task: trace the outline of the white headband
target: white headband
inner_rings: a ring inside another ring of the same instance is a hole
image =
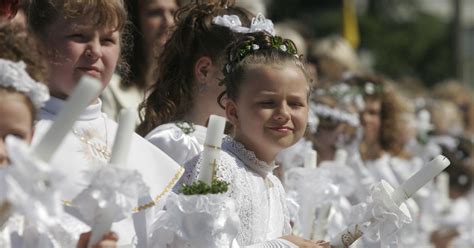
[[[360,122],[358,114],[354,113],[350,113],[337,108],[333,108],[329,106],[322,104],[318,104],[311,102],[310,105],[310,110],[317,116],[329,118],[335,121],[344,122],[354,127],[358,127],[360,124]]]
[[[216,25],[227,27],[234,32],[241,33],[252,33],[261,31],[265,31],[269,33],[274,36],[275,34],[273,23],[270,19],[266,19],[260,12],[256,17],[252,18],[252,20],[249,28],[243,27],[241,21],[237,15],[229,15],[217,16],[213,18],[212,23]]]
[[[29,75],[25,70],[26,66],[23,61],[15,62],[8,60],[0,58],[0,86],[13,88],[17,91],[26,95],[31,101],[37,109],[41,108],[44,104],[49,98],[49,92],[46,86],[32,79]]]

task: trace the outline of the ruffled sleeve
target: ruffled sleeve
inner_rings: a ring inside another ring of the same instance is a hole
[[[171,123],[159,126],[146,135],[145,138],[164,152],[182,166],[188,161],[192,158],[199,154],[203,149],[203,145],[198,142],[197,138],[186,134],[179,128],[175,124]]]

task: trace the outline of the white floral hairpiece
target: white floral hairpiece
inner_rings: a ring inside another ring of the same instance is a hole
[[[41,108],[44,104],[49,98],[49,92],[46,86],[32,79],[26,71],[26,66],[23,61],[15,62],[8,60],[0,58],[0,86],[13,88],[17,91],[26,95],[31,101],[37,109]]]
[[[229,15],[217,16],[213,18],[212,23],[221,26],[227,27],[234,32],[241,33],[252,33],[261,31],[265,31],[269,33],[274,36],[275,34],[273,22],[269,19],[266,19],[260,12],[256,17],[252,18],[251,22],[250,27],[243,27],[241,21],[237,15]]]
[[[310,110],[317,116],[319,116],[329,118],[333,120],[347,123],[352,126],[357,127],[360,125],[359,115],[351,113],[341,110],[337,108],[333,108],[323,104],[320,104],[310,103]]]

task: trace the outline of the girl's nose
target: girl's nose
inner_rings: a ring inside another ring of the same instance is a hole
[[[274,115],[274,119],[280,122],[285,123],[290,119],[290,114],[288,106],[286,104],[282,104],[276,111]]]
[[[92,40],[88,45],[85,51],[85,56],[90,59],[95,60],[101,57],[102,56],[101,47],[100,41],[96,40]]]

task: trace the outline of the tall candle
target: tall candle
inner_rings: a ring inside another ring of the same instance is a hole
[[[439,155],[422,168],[415,174],[407,180],[393,192],[392,197],[396,204],[400,205],[404,201],[409,198],[417,191],[440,173],[446,168],[450,165],[450,161],[442,155]]]
[[[446,209],[449,205],[450,201],[449,194],[449,174],[446,172],[442,172],[437,176],[436,180],[436,184],[438,191],[440,194],[440,203],[442,210]]]
[[[72,94],[67,100],[47,132],[35,147],[33,153],[38,158],[45,162],[49,162],[52,156],[68,133],[72,127],[77,118],[86,107],[99,95],[102,88],[101,84],[98,80],[88,76],[83,76],[80,80],[77,87]]]
[[[119,122],[115,137],[115,140],[113,145],[110,163],[116,165],[126,165],[129,153],[130,146],[132,142],[132,139],[134,132],[137,115],[137,110],[131,109],[122,109],[120,113]]]
[[[215,167],[219,158],[221,145],[225,127],[226,119],[222,117],[215,115],[210,115],[204,146],[204,149],[202,157],[200,171],[198,179],[206,183],[210,184],[213,176]]]
[[[304,160],[304,167],[307,168],[313,169],[316,168],[317,164],[317,152],[313,149],[308,149],[307,151],[306,149]]]
[[[346,151],[342,149],[338,149],[335,153],[335,160],[337,163],[344,164],[346,163],[347,159],[348,156],[347,151]]]
[[[94,223],[91,228],[92,228],[92,231],[90,239],[88,244],[88,248],[91,248],[99,242],[106,233],[110,232],[114,217],[113,212],[109,211],[106,211],[106,209],[101,209],[101,215],[100,215],[95,219]]]
[[[406,200],[409,198],[417,191],[444,170],[450,163],[448,159],[441,155],[439,155],[431,161],[391,193],[392,200],[399,206]],[[362,236],[366,229],[370,229],[372,225],[376,225],[377,221],[375,218],[363,220],[357,224],[349,226],[337,235],[331,238],[331,246],[337,248],[344,247],[348,247],[359,238]],[[407,209],[400,208],[404,213]],[[394,189],[390,189],[390,192]]]

